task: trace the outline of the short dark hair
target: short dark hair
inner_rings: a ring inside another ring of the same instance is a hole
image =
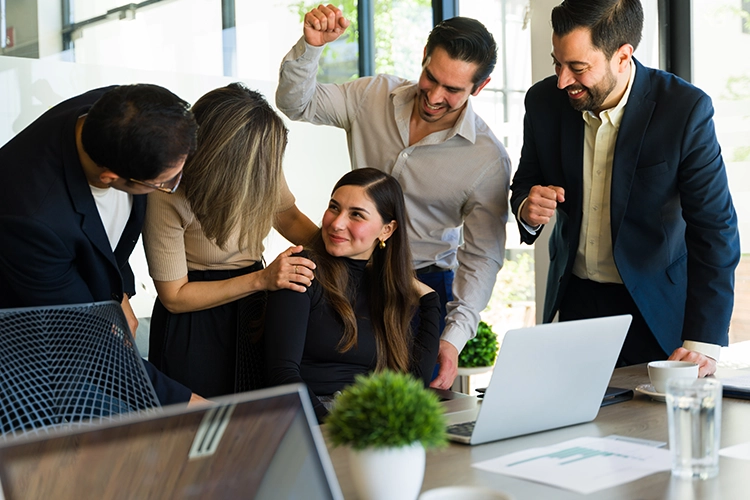
[[[451,58],[477,64],[478,68],[472,80],[473,85],[472,94],[479,84],[488,78],[494,69],[497,61],[497,45],[492,35],[481,22],[474,19],[463,17],[454,17],[438,23],[429,34],[426,46],[424,64],[437,46],[443,48]]]
[[[642,36],[643,24],[643,10],[640,0],[566,0],[552,9],[551,20],[554,33],[558,36],[563,36],[578,28],[587,28],[591,34],[592,43],[597,49],[601,50],[608,60],[623,44],[631,44],[635,50],[638,46]]]
[[[81,138],[83,149],[98,166],[107,168],[121,177],[142,180],[154,179],[171,167],[182,157],[190,154],[195,150],[197,126],[188,103],[163,87],[150,84],[120,85],[104,93],[90,108],[83,126]]]

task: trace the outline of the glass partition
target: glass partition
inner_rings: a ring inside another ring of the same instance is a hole
[[[734,311],[730,331],[730,343],[750,339],[750,236],[750,59],[744,56],[750,49],[750,2],[737,0],[692,0],[692,56],[693,83],[703,90],[712,98],[715,111],[714,121],[727,171],[730,187],[740,226],[740,241],[743,254],[736,274]]]

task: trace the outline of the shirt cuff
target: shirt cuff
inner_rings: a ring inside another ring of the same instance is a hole
[[[707,356],[712,358],[718,362],[720,357],[720,353],[721,347],[720,345],[701,342],[695,341],[685,340],[682,347],[688,350],[700,353]]]
[[[534,226],[529,225],[523,220],[521,216],[522,210],[527,200],[527,198],[522,201],[519,207],[517,219],[526,231],[535,236],[540,229],[541,229],[542,225]]]
[[[304,36],[298,41],[298,46],[302,51],[298,58],[310,61],[318,61],[326,45],[320,46],[314,46],[309,44],[305,41]]]
[[[452,344],[457,350],[460,353],[466,343],[471,337],[467,337],[466,333],[459,328],[453,325],[448,325],[444,330],[440,340],[444,340]]]

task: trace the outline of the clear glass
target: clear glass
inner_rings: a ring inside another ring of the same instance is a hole
[[[682,478],[709,479],[717,476],[719,469],[719,456],[722,398],[722,385],[718,380],[705,378],[696,380],[672,379],[667,382],[666,400],[668,416],[669,442],[672,460],[672,475]]]

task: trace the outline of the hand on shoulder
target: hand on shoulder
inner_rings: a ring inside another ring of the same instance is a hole
[[[273,291],[285,288],[299,292],[304,293],[314,278],[315,263],[308,259],[298,255],[303,250],[303,246],[292,246],[282,253],[262,271],[265,282],[263,289]]]

